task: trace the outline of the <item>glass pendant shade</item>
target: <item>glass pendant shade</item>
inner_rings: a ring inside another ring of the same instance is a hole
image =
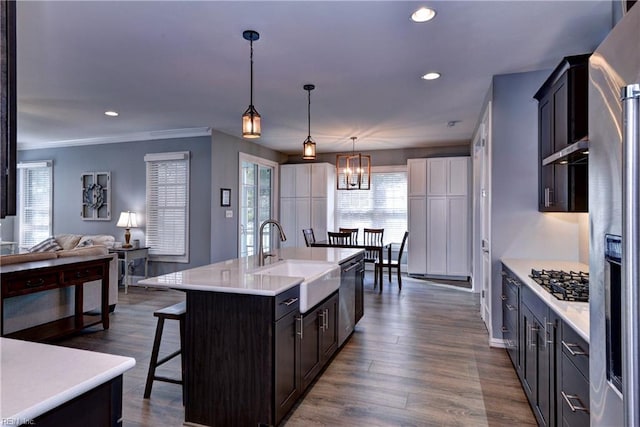
[[[260,123],[261,117],[259,113],[255,109],[253,105],[250,105],[248,109],[244,113],[242,117],[242,131],[243,137],[248,138],[259,138],[261,135],[261,127]]]
[[[309,137],[303,142],[303,154],[302,158],[306,160],[314,160],[316,157],[316,145],[314,141]]]

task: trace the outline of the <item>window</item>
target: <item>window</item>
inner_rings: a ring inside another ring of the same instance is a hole
[[[384,228],[384,242],[401,242],[405,231],[407,231],[407,175],[405,166],[390,167],[372,167],[372,177],[371,190],[336,191],[336,229],[340,227],[349,228]]]
[[[188,246],[189,220],[189,176],[190,152],[176,152],[174,153],[158,153],[145,155],[146,169],[146,245],[150,247],[149,252],[150,258],[157,261],[189,263]]]
[[[29,248],[52,235],[52,206],[53,202],[52,195],[52,161],[43,161],[41,162],[26,162],[18,164],[18,212],[19,234],[19,245],[21,249]]]

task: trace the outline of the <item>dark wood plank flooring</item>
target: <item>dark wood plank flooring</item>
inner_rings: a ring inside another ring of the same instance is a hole
[[[373,291],[368,271],[365,286],[365,316],[359,323],[354,334],[285,420],[283,426],[489,426],[537,425],[506,353],[503,349],[489,348],[486,330],[479,316],[478,297],[470,292],[430,285],[421,280],[403,279],[403,291],[398,293],[396,282],[389,284],[386,280],[383,295]],[[150,399],[142,399],[156,323],[153,311],[184,299],[184,294],[178,291],[129,287],[129,293],[120,292],[118,305],[111,317],[111,326],[108,332],[95,328],[75,337],[62,341],[58,345],[135,357],[136,367],[124,374],[123,427],[156,426],[181,426],[184,418],[180,385],[155,382]],[[177,348],[179,341],[177,322],[166,321],[161,354],[166,354]],[[177,377],[180,373],[180,357],[159,368],[158,374]]]

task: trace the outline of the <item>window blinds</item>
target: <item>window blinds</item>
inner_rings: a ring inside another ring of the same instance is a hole
[[[188,262],[189,202],[189,152],[180,152],[178,153],[165,153],[149,154],[145,156],[146,168],[146,203],[147,207],[146,230],[146,245],[150,247],[149,252],[152,259],[159,261],[178,262]]]
[[[372,169],[372,177],[371,190],[336,191],[336,230],[340,227],[349,228],[384,228],[384,242],[400,242],[407,228],[407,177],[406,168],[387,168],[380,167]]]
[[[18,190],[19,194],[18,200],[19,244],[20,248],[29,248],[52,235],[52,162],[47,160],[42,162],[27,162],[18,164],[19,176]]]

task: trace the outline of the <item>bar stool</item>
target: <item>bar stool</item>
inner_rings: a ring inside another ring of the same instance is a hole
[[[184,343],[184,328],[186,309],[186,300],[179,303],[163,308],[154,312],[154,316],[158,317],[157,325],[148,372],[144,394],[145,399],[149,399],[152,389],[153,381],[159,381],[182,385],[184,374],[184,357],[181,361],[181,379],[176,379],[155,375],[156,368],[181,354]],[[180,348],[172,353],[158,360],[159,352],[165,319],[179,321],[180,337]],[[183,394],[183,404],[184,402],[184,392]]]

